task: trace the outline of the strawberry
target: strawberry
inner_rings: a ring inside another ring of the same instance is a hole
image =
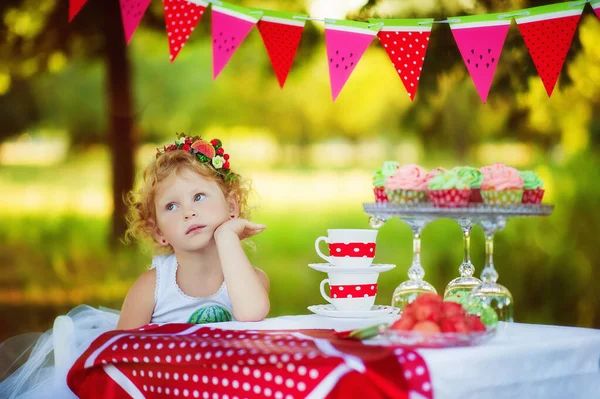
[[[417,321],[423,321],[427,320],[435,322],[439,322],[442,317],[442,308],[441,303],[433,302],[422,304],[417,305],[415,312],[415,316]]]
[[[410,304],[409,304],[404,308],[402,312],[402,316],[408,315],[414,318],[415,318],[415,312],[416,308],[414,304],[412,303]]]
[[[465,311],[463,307],[458,303],[454,302],[444,302],[442,305],[442,309],[443,317],[446,318],[451,318],[457,315],[464,315]]]
[[[437,333],[441,332],[440,328],[437,323],[436,323],[432,321],[421,321],[417,323],[413,327],[412,331],[417,331],[423,333]]]
[[[474,332],[482,332],[486,330],[485,326],[481,321],[480,317],[476,315],[467,315],[466,318],[466,323],[471,331]]]
[[[416,307],[422,304],[431,304],[429,303],[441,304],[443,301],[442,297],[438,295],[430,293],[423,293],[416,298],[413,303]]]
[[[394,323],[391,327],[393,330],[402,331],[408,331],[412,329],[415,324],[415,319],[412,317],[408,315],[403,314],[401,318]]]
[[[440,324],[441,330],[443,332],[449,332],[453,333],[457,332],[455,324],[452,320],[448,319],[443,319]]]
[[[454,326],[454,330],[458,333],[469,333],[470,331],[469,326],[464,315],[458,315],[446,320]]]

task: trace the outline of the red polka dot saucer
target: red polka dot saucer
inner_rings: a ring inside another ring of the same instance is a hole
[[[333,273],[337,272],[342,273],[382,273],[391,270],[397,266],[394,264],[373,264],[367,267],[345,267],[333,265],[329,263],[312,263],[307,266],[317,271],[327,273]]]
[[[325,304],[323,305],[316,305],[308,306],[308,310],[316,314],[328,317],[341,318],[373,318],[390,316],[394,316],[399,313],[400,309],[392,306],[374,305],[370,310],[352,311],[343,311],[337,310],[332,304]]]

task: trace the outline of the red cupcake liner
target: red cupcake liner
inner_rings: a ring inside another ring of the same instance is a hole
[[[470,193],[469,202],[472,203],[483,203],[483,199],[481,194],[481,190],[480,188],[476,188],[471,190],[471,195]]]
[[[388,198],[386,193],[384,187],[374,187],[373,189],[376,203],[386,203],[388,202]]]
[[[533,204],[537,205],[541,204],[542,200],[545,190],[540,188],[536,188],[538,189],[525,189],[523,193],[522,203],[525,204]]]
[[[436,207],[445,208],[455,208],[460,207],[467,206],[471,193],[471,189],[460,189],[452,188],[454,189],[436,190],[429,190],[428,193],[430,202]]]

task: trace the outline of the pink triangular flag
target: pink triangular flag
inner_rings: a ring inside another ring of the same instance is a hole
[[[449,18],[461,21],[450,24],[453,35],[463,59],[483,103],[486,103],[496,69],[510,25],[511,19],[499,19],[497,14],[489,14],[491,15]]]
[[[126,41],[128,45],[131,39],[143,17],[151,1],[152,0],[120,0],[122,19]]]
[[[226,3],[222,3],[220,6],[212,5],[212,28],[213,50],[213,79],[216,79],[231,57],[241,44],[258,20],[253,14],[258,13],[244,8]]]
[[[335,20],[326,20],[325,27],[325,37],[333,102],[336,99],[357,64],[375,36],[379,28],[375,29],[367,23],[362,22]]]
[[[69,21],[70,23],[83,7],[86,4],[87,0],[69,0]]]
[[[173,62],[191,35],[206,9],[208,3],[203,0],[163,0],[166,27],[170,53],[170,60]]]
[[[524,15],[514,17],[535,66],[542,80],[545,90],[550,98],[563,66],[584,7],[585,3],[566,2],[531,8],[524,10]]]

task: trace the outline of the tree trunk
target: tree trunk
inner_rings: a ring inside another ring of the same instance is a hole
[[[131,71],[122,25],[119,1],[104,1],[104,27],[103,31],[105,43],[105,59],[107,75],[106,79],[108,124],[108,142],[112,158],[112,181],[113,203],[112,226],[110,240],[111,246],[117,244],[126,230],[126,209],[123,199],[124,194],[132,189],[134,180],[134,152],[136,145],[136,139],[134,133],[134,113]]]

